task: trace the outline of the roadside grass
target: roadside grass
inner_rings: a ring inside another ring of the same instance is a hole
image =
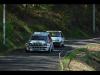
[[[60,61],[60,70],[63,71],[99,71],[100,69],[100,45],[99,47],[100,44],[89,44],[84,47],[86,48],[81,48],[73,50],[72,52],[63,57]]]
[[[21,20],[20,23],[22,25],[17,24],[17,25],[15,25],[15,21],[18,21],[19,23],[19,21],[15,15],[7,13],[9,14],[7,14],[6,29],[6,43],[7,44],[3,45],[3,35],[2,26],[2,22],[1,21],[3,20],[0,19],[0,55],[6,55],[12,52],[12,51],[16,51],[15,50],[20,48],[24,48],[25,43],[26,41],[29,37],[28,36],[26,37],[25,35],[29,35],[30,30],[28,29],[27,25],[25,25]],[[18,29],[20,28],[23,29],[21,28],[25,29],[25,30],[23,34],[22,32],[17,30],[15,27],[16,26],[18,27]]]

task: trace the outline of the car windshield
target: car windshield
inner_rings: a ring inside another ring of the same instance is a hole
[[[60,32],[50,32],[51,37],[61,37],[61,36]]]
[[[32,36],[31,39],[32,40],[45,40],[46,41],[47,40],[47,36],[42,36],[34,35],[36,36]]]

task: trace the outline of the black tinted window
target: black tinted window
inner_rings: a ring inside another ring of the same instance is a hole
[[[37,36],[33,36],[32,35],[31,40],[45,40],[46,41],[47,40],[47,36],[39,36],[35,35]]]
[[[50,35],[53,37],[60,37],[61,35],[61,33],[59,32],[50,32]]]

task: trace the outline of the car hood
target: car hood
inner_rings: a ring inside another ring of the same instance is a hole
[[[40,43],[45,44],[46,42],[47,41],[39,40],[31,40],[28,42],[33,44],[34,43]]]

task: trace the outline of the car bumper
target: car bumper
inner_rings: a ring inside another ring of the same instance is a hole
[[[61,46],[61,42],[53,42],[53,45],[56,46]]]
[[[27,51],[48,51],[49,49],[49,47],[40,47],[34,46],[32,47],[26,47]]]

